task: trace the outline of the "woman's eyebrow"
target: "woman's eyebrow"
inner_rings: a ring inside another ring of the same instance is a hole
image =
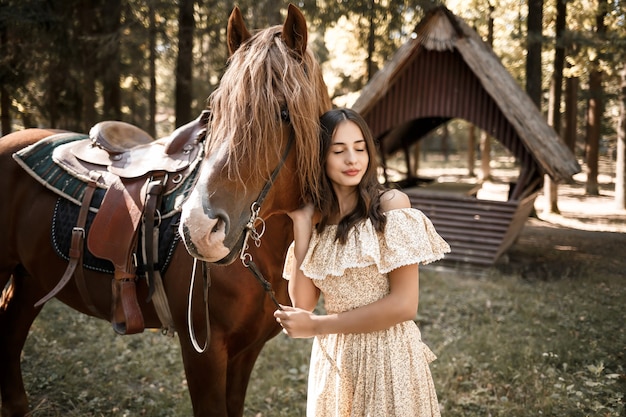
[[[332,145],[330,146],[337,145],[345,145],[348,143],[344,142],[334,142],[330,144]],[[352,143],[358,144],[366,142],[365,141],[365,139],[360,139],[362,140],[357,140]]]

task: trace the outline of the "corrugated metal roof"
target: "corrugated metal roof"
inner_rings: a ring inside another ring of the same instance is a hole
[[[557,180],[569,180],[572,175],[580,171],[580,167],[574,156],[561,140],[526,94],[506,70],[493,52],[468,25],[444,7],[436,7],[417,27],[417,39],[412,39],[403,45],[381,71],[365,86],[353,107],[365,117],[379,137],[393,128],[415,119],[432,117],[447,118],[463,118],[472,122],[501,142],[518,158],[523,165],[534,164],[541,168],[529,168],[529,171],[544,171]],[[411,140],[419,140],[418,135]]]

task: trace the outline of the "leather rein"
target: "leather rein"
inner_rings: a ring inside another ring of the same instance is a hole
[[[239,258],[243,264],[253,275],[257,279],[278,309],[282,308],[276,297],[271,284],[263,275],[248,251],[250,247],[248,242],[251,238],[257,248],[261,243],[261,238],[265,232],[265,220],[259,216],[262,204],[269,193],[295,142],[295,134],[292,127],[286,147],[280,160],[262,189],[259,195],[250,207],[251,215],[243,231],[244,236]],[[198,259],[194,258],[192,273],[189,292],[187,317],[189,335],[194,349],[200,354],[206,351],[210,342],[209,289],[211,282],[208,263],[202,260],[203,278],[203,299],[205,307],[205,315],[206,337],[203,347],[200,347],[195,336],[192,319],[192,290],[195,280]],[[289,113],[285,110],[281,110],[281,120],[289,123]]]

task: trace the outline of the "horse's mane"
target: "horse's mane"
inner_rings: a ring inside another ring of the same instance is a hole
[[[321,168],[319,152],[319,116],[332,107],[318,62],[309,50],[301,58],[281,40],[281,26],[276,26],[258,32],[246,42],[231,56],[228,68],[218,87],[208,99],[213,116],[210,128],[209,154],[224,146],[228,145],[228,176],[245,182],[239,165],[254,167],[255,171],[245,175],[268,179],[273,167],[270,161],[276,161],[280,150],[280,143],[274,135],[281,129],[281,110],[288,110],[290,121],[295,134],[298,172],[301,192],[317,195]]]

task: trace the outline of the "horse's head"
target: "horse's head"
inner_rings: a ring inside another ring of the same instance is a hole
[[[305,18],[295,6],[290,5],[284,25],[265,29],[252,34],[247,30],[238,7],[234,9],[229,19],[227,36],[230,56],[227,70],[221,80],[220,85],[208,99],[212,114],[208,129],[207,155],[202,163],[199,180],[182,208],[180,233],[189,252],[196,257],[210,262],[231,263],[242,246],[246,226],[255,210],[260,218],[266,218],[274,214],[293,210],[299,206],[304,192],[316,192],[320,173],[319,146],[319,116],[329,109],[331,105],[318,63],[307,47],[307,31]]]

